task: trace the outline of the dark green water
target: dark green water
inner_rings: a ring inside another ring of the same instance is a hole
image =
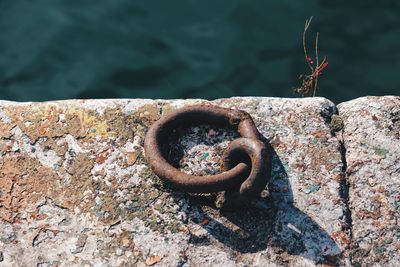
[[[155,1],[112,0],[107,1],[69,0],[0,0],[0,99],[31,101],[76,98],[213,98],[248,95],[293,97],[292,88],[300,85],[298,75],[307,72],[302,50],[301,39],[305,19],[313,14],[314,22],[310,31],[310,39],[316,31],[320,32],[320,54],[328,56],[330,67],[321,77],[319,95],[338,102],[365,95],[400,94],[400,0],[332,0],[306,1],[284,0],[231,0],[227,1],[207,0]]]

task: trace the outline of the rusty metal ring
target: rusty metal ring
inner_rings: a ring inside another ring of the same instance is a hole
[[[171,183],[177,187],[188,192],[205,193],[233,190],[240,187],[239,191],[241,195],[250,197],[258,194],[265,188],[270,174],[271,164],[270,156],[266,153],[266,149],[264,143],[260,141],[260,135],[250,115],[244,111],[218,107],[210,105],[201,104],[186,107],[173,111],[164,116],[152,125],[146,135],[144,146],[146,158],[148,163],[156,175],[162,179]],[[222,156],[221,173],[215,175],[201,176],[196,176],[187,174],[177,169],[168,162],[165,158],[162,149],[162,145],[166,143],[168,136],[172,133],[174,129],[202,124],[220,126],[236,130],[242,137],[232,141]]]

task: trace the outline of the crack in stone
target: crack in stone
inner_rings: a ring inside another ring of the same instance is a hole
[[[321,108],[320,114],[323,118],[326,124],[331,128],[331,132],[334,137],[336,137],[340,145],[339,150],[341,157],[342,166],[341,171],[343,175],[342,179],[340,181],[340,187],[339,194],[343,201],[345,209],[344,210],[344,216],[345,230],[349,235],[349,246],[348,250],[350,251],[349,256],[350,263],[352,263],[352,242],[353,236],[352,213],[350,205],[350,197],[349,193],[350,185],[348,178],[347,169],[346,150],[346,146],[344,140],[343,134],[345,130],[345,126],[342,119],[341,119],[337,105],[332,106],[326,105]]]
[[[343,127],[339,132],[341,137],[337,136],[340,146],[340,150],[342,165],[342,170],[343,176],[340,182],[340,189],[339,193],[344,202],[345,207],[344,214],[344,221],[346,225],[346,230],[348,231],[350,240],[349,257],[350,262],[352,263],[352,257],[351,253],[352,243],[352,231],[353,233],[352,224],[352,213],[350,205],[350,197],[349,193],[350,185],[348,178],[347,170],[346,147],[343,136],[343,132],[345,131],[344,124]],[[336,107],[336,116],[339,116],[338,110]],[[336,135],[335,133],[332,134]]]
[[[352,218],[350,206],[350,199],[349,192],[350,186],[348,178],[346,171],[347,171],[346,152],[346,148],[344,143],[343,140],[338,142],[340,142],[340,151],[342,159],[343,166],[342,167],[342,171],[344,176],[342,180],[341,179],[340,190],[340,195],[343,199],[345,204],[346,209],[345,212],[345,221],[347,225],[350,232],[350,237],[351,239],[352,231]]]

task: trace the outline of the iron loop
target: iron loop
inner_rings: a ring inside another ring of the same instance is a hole
[[[270,157],[266,150],[264,143],[260,139],[260,135],[250,115],[244,111],[213,106],[211,105],[201,104],[186,107],[173,111],[163,116],[150,127],[145,138],[144,148],[147,161],[153,171],[157,176],[184,191],[196,193],[206,193],[235,190],[240,185],[239,194],[248,197],[253,197],[259,194],[265,187],[268,181],[270,175],[271,163]],[[221,173],[215,175],[201,176],[189,175],[177,169],[168,162],[163,155],[162,146],[167,140],[175,128],[191,127],[199,124],[204,124],[211,125],[233,129],[239,133],[241,137],[231,142],[222,157],[221,169]]]

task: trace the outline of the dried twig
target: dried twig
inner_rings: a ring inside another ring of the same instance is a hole
[[[311,66],[309,58],[306,47],[306,34],[309,27],[311,23],[313,17],[310,17],[310,19],[306,20],[304,29],[303,34],[303,48],[306,61],[311,70],[313,70],[312,66]]]
[[[307,32],[312,20],[311,16],[305,23],[303,34],[303,47],[305,59],[310,69],[311,73],[307,75],[300,75],[300,79],[302,79],[302,84],[300,88],[296,88],[294,92],[300,93],[302,96],[309,95],[311,92],[313,97],[314,97],[318,88],[318,79],[322,72],[328,65],[328,61],[326,57],[324,57],[321,63],[319,62],[318,45],[319,37],[319,33],[317,32],[315,40],[315,63],[309,55],[307,50],[306,41],[306,36]]]
[[[316,66],[319,66],[318,48],[318,42],[319,32],[316,33],[315,50]],[[315,80],[313,91],[313,97],[315,97],[316,91],[317,90],[318,78],[319,75],[316,75]]]

